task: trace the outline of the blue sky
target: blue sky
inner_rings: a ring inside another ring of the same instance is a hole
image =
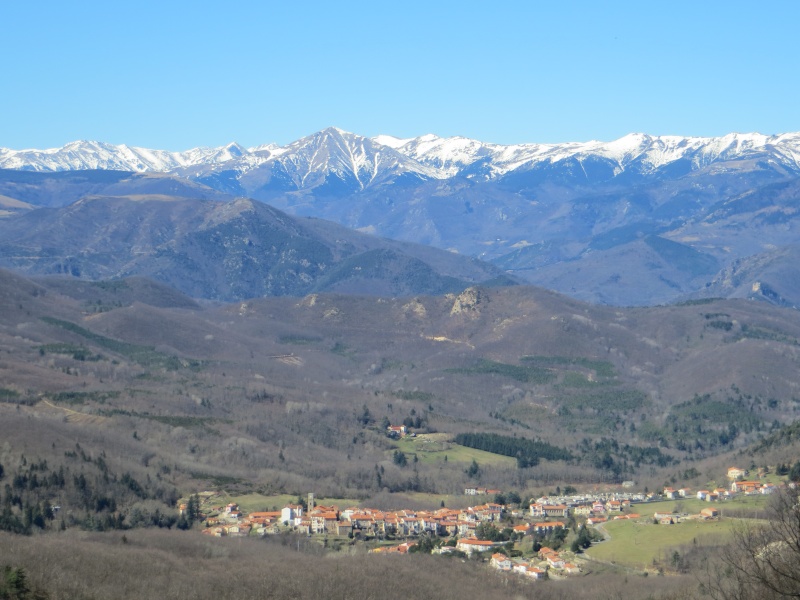
[[[86,139],[173,150],[238,141],[247,146],[270,142],[287,143],[331,125],[364,135],[459,135],[500,143],[611,140],[631,132],[709,136],[755,131],[769,134],[800,130],[800,69],[796,44],[800,2],[639,2],[473,2],[469,1],[339,2],[188,2],[167,0],[130,2],[24,2],[8,0],[0,3],[0,23],[4,55],[0,93],[0,146],[14,149],[56,147],[73,140]]]

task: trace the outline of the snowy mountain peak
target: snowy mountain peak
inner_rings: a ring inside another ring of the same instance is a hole
[[[319,186],[332,177],[360,190],[402,174],[413,173],[422,178],[436,177],[437,173],[389,147],[362,136],[331,127],[294,142],[275,154],[275,163],[271,169],[281,171],[299,189]]]
[[[301,139],[323,139],[327,138],[336,139],[363,139],[358,135],[344,130],[337,127],[328,127]]]
[[[646,175],[678,160],[688,160],[694,168],[702,168],[716,161],[749,158],[759,155],[771,155],[777,162],[796,170],[800,169],[800,133],[771,136],[755,133],[743,134],[733,133],[717,138],[670,136],[653,136],[643,133],[632,133],[611,142],[594,141],[553,144],[532,144],[502,145],[486,143],[462,137],[441,138],[427,134],[410,140],[379,136],[376,141],[387,144],[423,164],[439,171],[440,176],[448,177],[460,174],[488,179],[496,178],[518,169],[531,169],[540,164],[556,164],[566,160],[576,159],[582,161],[592,156],[604,159],[616,165],[614,171],[617,175],[631,168]]]
[[[298,190],[331,177],[351,182],[355,189],[362,189],[403,174],[410,174],[424,179],[460,176],[481,180],[497,179],[513,171],[533,169],[540,165],[556,165],[563,161],[584,161],[593,156],[611,164],[615,175],[631,170],[645,175],[677,161],[687,161],[695,170],[719,161],[736,160],[764,156],[792,170],[800,170],[800,132],[770,136],[757,133],[732,133],[716,138],[672,136],[653,136],[643,133],[632,133],[611,142],[594,141],[551,144],[499,145],[459,136],[444,138],[429,133],[412,139],[384,135],[368,138],[334,127],[329,127],[284,146],[269,144],[246,148],[234,142],[216,148],[198,147],[181,153],[85,140],[71,142],[60,148],[15,150],[0,148],[0,168],[42,171],[99,169],[132,171],[185,172],[196,178],[226,169],[241,174],[263,167],[282,173]]]

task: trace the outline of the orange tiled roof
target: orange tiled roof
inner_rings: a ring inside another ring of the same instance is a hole
[[[462,544],[478,546],[490,546],[495,545],[495,542],[490,541],[486,540],[479,540],[475,538],[466,538],[461,540],[457,543]]]

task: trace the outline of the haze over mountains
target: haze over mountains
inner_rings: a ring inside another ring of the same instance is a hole
[[[657,304],[700,295],[748,296],[795,307],[800,299],[787,280],[798,280],[792,248],[797,242],[798,187],[800,183],[800,134],[732,134],[719,138],[631,135],[612,142],[500,145],[462,138],[441,138],[431,135],[408,139],[380,136],[370,139],[331,127],[285,146],[267,145],[247,149],[235,144],[178,153],[80,141],[54,150],[0,150],[0,167],[16,170],[0,172],[0,197],[37,206],[63,206],[91,193],[106,196],[149,194],[223,200],[241,196],[260,200],[295,215],[325,218],[353,229],[455,251],[464,255],[478,257],[530,282],[594,302],[622,305]],[[4,205],[8,226],[28,207]],[[140,172],[129,176],[107,170]],[[725,275],[735,268],[738,277]]]

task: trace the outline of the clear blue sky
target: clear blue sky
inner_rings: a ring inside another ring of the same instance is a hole
[[[4,56],[0,82],[0,146],[14,149],[56,147],[73,140],[88,139],[173,150],[238,141],[247,146],[270,142],[287,143],[331,125],[368,136],[384,133],[406,138],[426,133],[466,136],[499,143],[611,140],[630,132],[710,136],[736,131],[771,133],[800,130],[800,64],[797,48],[800,2],[706,1],[638,2],[538,2],[405,0],[400,2],[235,1],[226,3],[201,1],[73,2],[3,0],[0,4],[0,38]]]

